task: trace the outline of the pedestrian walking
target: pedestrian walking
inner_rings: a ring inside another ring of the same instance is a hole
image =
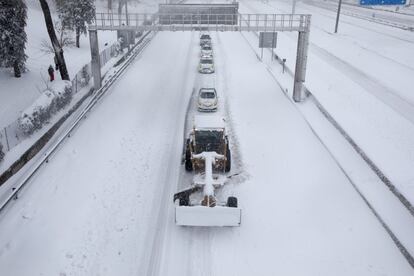
[[[51,82],[54,81],[54,71],[55,71],[52,65],[50,65],[48,69],[48,72],[50,79]]]

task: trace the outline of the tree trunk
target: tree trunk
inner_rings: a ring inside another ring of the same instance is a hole
[[[76,47],[79,48],[80,48],[80,29],[78,28],[76,28]]]
[[[57,38],[53,24],[53,22],[48,4],[46,0],[39,0],[41,5],[41,6],[44,16],[47,29],[55,54],[57,58],[58,65],[62,81],[63,80],[70,80],[65,61],[64,57],[63,50]]]
[[[118,9],[118,14],[122,14],[122,9],[125,4],[126,4],[127,0],[119,0]]]
[[[14,74],[16,78],[20,78],[21,76],[21,72],[20,67],[17,61],[15,61],[14,64]]]

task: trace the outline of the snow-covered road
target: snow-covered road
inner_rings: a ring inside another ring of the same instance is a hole
[[[369,275],[387,274],[410,275],[411,269],[333,160],[308,127],[293,105],[278,88],[264,66],[258,60],[239,33],[213,35],[216,60],[218,85],[224,87],[231,120],[238,139],[241,155],[248,180],[228,187],[224,192],[238,196],[243,211],[241,228],[227,229],[200,229],[176,227],[173,222],[174,211],[170,209],[161,264],[160,275]]]
[[[283,275],[412,275],[412,269],[327,151],[314,134],[293,104],[289,101],[239,33],[213,33],[216,69],[216,84],[221,92],[221,108],[225,108],[237,141],[238,158],[242,160],[245,180],[225,187],[223,193],[236,195],[243,210],[241,228],[200,229],[175,226],[172,195],[180,184],[182,142],[188,102],[197,83],[198,33],[167,32],[157,34],[142,56],[136,61],[56,155],[39,173],[18,200],[0,217],[0,274],[11,275]]]
[[[145,260],[151,246],[149,242],[153,237],[159,207],[166,204],[161,195],[173,186],[179,173],[182,144],[183,126],[188,98],[192,88],[187,80],[194,80],[196,59],[191,56],[190,43],[195,34],[183,33],[164,33],[158,35],[148,47],[143,57],[136,61],[84,123],[68,141],[61,150],[35,178],[15,204],[0,219],[0,275],[144,275],[140,272],[146,268]],[[167,202],[171,203],[169,193]]]

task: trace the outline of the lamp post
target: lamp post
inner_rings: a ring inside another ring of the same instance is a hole
[[[338,27],[339,19],[341,8],[342,0],[339,0],[338,5],[337,14],[335,28],[335,33],[337,33]]]

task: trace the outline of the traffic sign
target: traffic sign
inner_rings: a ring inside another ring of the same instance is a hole
[[[259,48],[276,48],[277,40],[277,33],[275,32],[260,32],[259,43]]]
[[[404,5],[406,4],[406,0],[360,0],[360,5],[370,6],[371,5]]]

